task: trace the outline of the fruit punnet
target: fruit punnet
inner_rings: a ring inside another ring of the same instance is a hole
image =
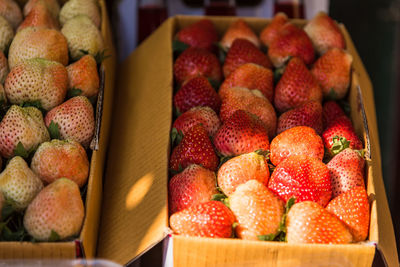
[[[352,123],[341,107],[348,91],[351,74],[351,56],[339,42],[343,37],[333,21],[325,14],[319,14],[303,29],[291,23],[284,14],[280,13],[262,30],[259,41],[254,32],[244,20],[238,19],[230,25],[219,42],[219,62],[215,54],[215,27],[209,19],[202,20],[178,31],[176,38],[190,45],[174,61],[174,77],[175,85],[174,106],[183,113],[174,120],[171,133],[170,180],[169,189],[170,225],[175,234],[188,236],[236,238],[252,240],[275,241],[286,241],[290,243],[347,243],[363,241],[367,238],[369,223],[369,207],[364,178],[364,160],[362,156],[362,143],[355,132]],[[219,109],[216,104],[215,90],[222,101]],[[260,41],[268,47],[267,55],[260,48]],[[202,86],[192,86],[193,81],[202,81]],[[341,99],[340,105],[329,99]],[[222,63],[224,78],[221,72]]]

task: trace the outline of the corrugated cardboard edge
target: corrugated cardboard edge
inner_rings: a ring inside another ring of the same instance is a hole
[[[102,65],[105,70],[105,77],[104,98],[102,120],[100,132],[100,139],[99,150],[92,153],[90,173],[89,175],[87,193],[85,207],[85,217],[81,233],[78,240],[66,242],[42,243],[18,242],[0,242],[0,259],[30,259],[37,258],[72,259],[78,256],[77,250],[83,247],[84,255],[89,258],[93,258],[95,254],[100,213],[102,190],[102,181],[105,158],[109,134],[109,130],[115,73],[115,64],[116,56],[113,44],[109,21],[104,0],[99,0],[102,16],[101,32],[104,39],[107,52],[111,57],[106,59]],[[77,245],[76,241],[82,244],[82,246]]]

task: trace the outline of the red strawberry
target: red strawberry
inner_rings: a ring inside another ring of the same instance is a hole
[[[331,198],[332,192],[329,170],[323,162],[317,158],[304,155],[292,155],[281,162],[275,169],[270,178],[268,188],[281,197],[285,201],[289,200],[290,198],[295,197],[297,202],[307,201],[308,200],[316,202],[323,206],[326,206]]]
[[[170,168],[177,171],[181,168],[185,168],[191,164],[196,164],[201,165],[206,168],[214,171],[218,168],[219,160],[214,151],[213,146],[206,131],[202,125],[194,125],[184,136],[181,142],[173,149],[170,160]]]
[[[335,156],[331,159],[327,166],[330,172],[331,179],[332,185],[333,197],[336,197],[345,192],[356,186],[364,186],[364,160],[357,151],[347,148]]]
[[[277,120],[275,111],[271,103],[257,90],[251,90],[244,88],[238,87],[234,87],[228,89],[226,95],[222,102],[220,113],[220,118],[223,123],[232,116],[235,111],[241,109],[251,113],[259,117],[264,124],[268,132],[269,137],[271,138],[275,135],[276,127],[276,122]]]
[[[257,47],[260,47],[260,43],[257,36],[243,19],[238,19],[234,22],[233,22],[225,33],[223,37],[220,42],[220,43],[224,48],[229,49],[232,45],[236,39],[246,39]]]
[[[176,60],[173,67],[174,76],[179,85],[185,81],[197,76],[201,76],[201,75],[214,80],[220,82],[222,78],[221,67],[219,61],[215,55],[208,51],[204,49],[197,48],[191,47],[182,52]]]
[[[45,119],[45,123],[48,128],[51,123],[58,124],[59,131],[61,139],[71,139],[80,143],[85,147],[88,146],[93,136],[95,127],[93,106],[87,98],[83,96],[79,96],[71,98],[62,104],[54,108],[47,113]]]
[[[267,162],[266,157],[255,152],[250,153],[241,155],[233,158],[225,162],[219,169],[217,175],[218,185],[225,195],[230,196],[236,189],[240,185],[245,183],[250,180],[256,180],[263,184],[267,187],[270,174]]]
[[[288,110],[299,106],[309,101],[315,101],[322,102],[322,91],[316,80],[309,71],[301,59],[296,57],[291,59],[286,67],[284,72],[275,89],[275,96],[274,100],[275,106],[279,112],[284,112]]]
[[[322,134],[323,141],[325,146],[329,152],[332,156],[336,154],[341,151],[343,146],[349,147],[353,149],[361,150],[363,146],[361,141],[355,132],[355,131],[350,120],[347,116],[343,115],[330,123]],[[347,141],[350,144],[346,145]],[[344,137],[346,140],[342,140]]]
[[[284,113],[279,117],[278,121],[277,130],[277,134],[278,134],[288,129],[292,128],[296,126],[307,126],[313,128],[319,135],[323,132],[322,113],[322,107],[320,102],[314,101],[310,101],[301,106],[288,111]]]
[[[215,112],[219,112],[221,101],[219,96],[210,83],[206,78],[202,76],[198,76],[191,79],[184,83],[175,95],[174,98],[174,104],[178,111],[183,113],[194,107],[199,106],[208,106],[214,110]]]
[[[238,186],[236,190],[229,198],[230,207],[238,221],[237,227],[235,228],[237,236],[242,239],[253,240],[258,240],[258,236],[262,235],[275,234],[278,230],[284,211],[284,203],[264,185],[256,180],[251,180],[243,184]]]
[[[23,22],[18,27],[17,31],[19,31],[27,27],[41,27],[45,28],[58,30],[60,29],[58,21],[53,15],[46,5],[47,4],[43,1],[37,1],[25,18]]]
[[[355,242],[363,241],[368,237],[369,221],[370,217],[369,212],[369,205],[367,193],[363,186],[359,186],[351,189],[347,192],[342,194],[335,198],[330,201],[326,208],[330,212],[337,216],[349,229],[353,236]]]
[[[233,43],[226,56],[225,61],[223,67],[223,73],[226,78],[229,74],[242,65],[246,63],[253,63],[257,64],[266,68],[271,68],[272,66],[267,56],[253,44],[249,41],[245,39],[236,39]]]
[[[312,73],[319,83],[322,89],[324,97],[336,99],[342,99],[347,93],[350,83],[351,66],[352,62],[352,56],[345,51],[337,48],[332,48],[324,54],[316,61],[311,70],[311,74]]]
[[[316,133],[314,129],[306,126],[296,126],[285,131],[281,133],[274,138],[271,143],[270,149],[271,153],[270,158],[272,163],[276,166],[280,164],[284,160],[290,156],[295,155],[307,155],[311,157],[314,157],[322,161],[324,154],[324,146],[321,137]]]
[[[311,41],[307,35],[304,31],[293,24],[289,22],[279,28],[279,31],[277,35],[270,44],[268,51],[268,55],[271,61],[275,67],[279,67],[283,66],[286,61],[291,57],[298,57],[302,59],[306,65],[311,64],[314,60],[315,56],[314,49],[312,45]]]
[[[323,104],[323,122],[324,128],[325,130],[326,126],[332,122],[336,119],[344,115],[346,115],[345,114],[342,108],[334,101],[328,101]]]
[[[177,234],[187,236],[222,238],[229,238],[232,234],[232,225],[235,220],[235,218],[231,210],[220,201],[209,201],[188,208],[173,214],[170,218],[170,225],[173,231]]]
[[[220,87],[218,93],[222,99],[226,94],[227,89],[233,87],[243,87],[252,90],[258,89],[271,103],[273,100],[274,78],[273,72],[269,69],[263,67],[252,63],[247,63],[242,65],[229,74]]]
[[[288,18],[286,14],[281,12],[280,12],[275,15],[270,24],[267,25],[262,31],[260,35],[260,39],[263,44],[269,47],[274,39],[278,36],[281,27],[288,22]]]
[[[243,110],[237,110],[232,115],[222,126],[214,136],[214,145],[219,153],[224,156],[233,156],[251,152],[260,149],[267,151],[269,148],[269,140],[268,133],[265,126],[261,120],[255,115]]]
[[[203,19],[181,30],[177,33],[176,38],[180,41],[185,43],[192,47],[195,47],[205,49],[211,52],[215,51],[215,44],[219,40],[217,32],[213,23],[208,19]]]
[[[169,208],[170,214],[177,212],[200,203],[210,201],[214,194],[218,194],[218,190],[216,188],[216,180],[215,173],[198,165],[192,165],[188,166],[184,171],[172,177],[169,183]]]
[[[346,46],[345,41],[340,29],[335,21],[331,18],[324,12],[320,12],[312,19],[308,23],[304,28],[304,30],[310,38],[315,48],[318,53],[323,54],[331,48],[335,47],[344,49]]]
[[[214,110],[209,107],[194,107],[181,115],[176,119],[172,127],[174,128],[179,132],[180,130],[184,136],[189,130],[189,129],[195,125],[200,124],[204,127],[210,137],[213,137],[221,125],[221,123],[217,115]]]
[[[98,94],[100,84],[100,80],[97,68],[97,64],[95,58],[91,55],[85,55],[75,62],[67,66],[68,77],[69,85],[69,89],[75,88],[81,90],[81,95],[88,97],[92,97]]]
[[[292,206],[288,213],[286,220],[287,233],[286,237],[288,243],[306,243],[329,244],[335,244],[352,243],[352,236],[347,227],[337,218],[317,203],[309,201],[298,203]]]

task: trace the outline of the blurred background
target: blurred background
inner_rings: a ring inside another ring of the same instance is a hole
[[[383,175],[395,230],[399,245],[400,221],[400,210],[395,203],[400,203],[400,164],[398,155],[400,148],[399,136],[400,104],[396,101],[400,101],[400,26],[400,0],[330,0],[281,0],[216,0],[174,0],[170,1],[162,0],[115,0],[108,3],[119,55],[119,61],[123,61],[133,50],[144,39],[166,19],[177,14],[196,15],[222,15],[260,17],[269,18],[279,11],[283,11],[289,16],[310,19],[321,10],[327,12],[332,18],[345,25],[351,35],[357,49],[373,83],[382,156]],[[153,251],[147,254],[134,265],[145,266],[150,262],[161,261],[160,254],[162,246],[158,245]]]

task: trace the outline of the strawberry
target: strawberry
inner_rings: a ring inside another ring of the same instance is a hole
[[[324,54],[316,61],[311,70],[311,72],[316,79],[319,83],[322,89],[325,98],[342,99],[347,94],[350,83],[351,66],[352,62],[352,56],[347,52],[343,50],[336,48],[332,48]]]
[[[18,25],[21,23],[22,19],[22,13],[20,8],[16,2],[12,0],[0,0],[0,16],[2,16],[10,23],[14,30],[17,29]]]
[[[70,0],[64,4],[60,11],[59,17],[61,25],[65,25],[68,21],[77,16],[82,15],[87,16],[93,23],[97,28],[100,28],[101,19],[100,10],[97,2],[90,0]]]
[[[12,105],[7,112],[0,123],[0,155],[8,159],[14,155],[14,151],[20,142],[27,152],[36,149],[37,146],[43,142],[48,141],[50,138],[49,134],[44,124],[42,113],[37,108],[31,107],[23,107]]]
[[[80,188],[87,182],[89,171],[89,162],[84,148],[77,142],[70,140],[60,140],[54,139],[49,142],[45,142],[40,145],[32,158],[31,167],[34,172],[38,175],[43,182],[50,183],[60,178],[67,178],[77,183]]]
[[[328,124],[332,123],[335,119],[345,115],[345,114],[342,108],[334,101],[328,101],[323,104],[323,121],[324,129],[326,128]]]
[[[298,57],[303,60],[304,63],[308,65],[314,61],[315,56],[314,49],[312,45],[311,41],[307,35],[304,31],[293,24],[288,22],[280,27],[278,32],[276,36],[271,42],[268,51],[268,55],[273,65],[278,68],[283,66],[287,60],[291,57]]]
[[[345,41],[340,29],[336,22],[325,13],[320,11],[312,20],[310,20],[304,28],[304,30],[310,38],[316,50],[319,54],[323,54],[331,48],[335,47],[343,49],[346,47]]]
[[[326,206],[331,198],[332,192],[330,176],[328,168],[320,159],[304,155],[292,155],[281,162],[275,169],[270,178],[268,188],[281,197],[285,201],[289,200],[291,197],[295,197],[297,202],[307,201],[308,200],[316,202],[323,206]]]
[[[243,110],[236,110],[217,132],[214,137],[214,145],[219,153],[224,156],[234,156],[255,151],[259,149],[265,150],[265,151],[269,149],[269,139],[267,129],[261,120],[255,115]]]
[[[238,87],[228,88],[225,98],[223,99],[220,111],[220,118],[223,123],[230,118],[235,111],[241,109],[251,113],[259,117],[264,124],[267,130],[269,137],[272,138],[275,134],[276,128],[276,124],[277,120],[275,111],[271,103],[257,90],[251,90],[244,88]]]
[[[170,168],[177,171],[181,168],[185,168],[191,164],[197,164],[214,171],[218,168],[219,160],[214,151],[214,149],[210,139],[206,131],[202,125],[194,125],[184,136],[182,140],[173,150],[171,155],[169,164]]]
[[[284,203],[264,185],[258,181],[254,180],[249,180],[249,181],[238,186],[235,192],[229,196],[229,201],[230,207],[234,214],[238,222],[238,224],[235,229],[238,237],[242,239],[253,240],[258,240],[259,235],[265,235],[277,233],[284,210]]]
[[[182,172],[173,176],[169,183],[169,208],[170,214],[180,211],[203,202],[209,202],[214,194],[218,194],[218,190],[216,188],[216,180],[215,173],[198,165],[193,164],[184,169]]]
[[[68,88],[72,90],[72,88],[81,90],[81,95],[88,97],[92,97],[97,95],[99,90],[99,76],[97,68],[97,64],[96,61],[92,55],[86,55],[74,63],[67,66],[68,78]]]
[[[244,154],[235,157],[225,162],[219,169],[217,175],[218,186],[222,190],[225,195],[230,196],[236,189],[240,185],[245,183],[250,180],[256,180],[263,184],[267,186],[270,174],[268,166],[267,161],[264,155],[261,155],[255,152]]]
[[[227,89],[234,87],[242,87],[247,88],[251,90],[259,90],[271,103],[273,100],[274,78],[273,72],[269,69],[263,67],[252,63],[247,63],[242,65],[229,74],[220,87],[218,93],[222,99],[226,94]]]
[[[180,130],[184,136],[188,132],[190,128],[197,124],[201,124],[207,132],[210,137],[213,137],[221,125],[221,123],[217,115],[214,110],[209,107],[195,107],[180,115],[174,122],[172,127],[176,129],[179,133]]]
[[[208,19],[202,19],[197,22],[192,24],[185,28],[179,31],[176,36],[177,40],[187,44],[192,47],[195,47],[205,49],[213,53],[216,49],[215,44],[219,41],[218,34],[213,23]]]
[[[14,31],[11,25],[5,18],[0,15],[0,50],[3,52],[5,52],[9,47],[13,39],[14,35]]]
[[[323,142],[320,136],[316,133],[314,129],[306,126],[296,126],[285,131],[281,133],[274,138],[271,143],[270,149],[271,153],[270,158],[272,163],[276,166],[280,164],[284,160],[290,156],[295,155],[307,155],[311,157],[314,157],[322,161],[324,154],[324,147]]]
[[[194,107],[199,106],[207,106],[211,108],[218,113],[221,105],[221,100],[219,96],[208,80],[202,76],[197,76],[183,83],[182,87],[177,92],[174,97],[174,104],[178,111],[183,113]]]
[[[197,76],[204,76],[213,80],[217,82],[221,82],[222,76],[221,69],[219,61],[215,55],[208,51],[203,49],[191,47],[182,52],[176,60],[173,67],[174,77],[178,84],[181,84],[185,81]]]
[[[77,60],[86,54],[89,54],[94,56],[98,55],[102,53],[104,49],[104,41],[101,33],[94,23],[86,16],[82,15],[77,16],[72,18],[67,21],[62,28],[61,32],[65,37],[68,43],[68,47],[72,60]],[[85,0],[90,1],[92,0]]]
[[[231,210],[219,201],[211,201],[207,202],[204,202],[175,213],[170,218],[170,225],[172,229],[176,234],[186,236],[221,238],[228,238],[232,236],[232,225],[235,220],[235,218]]]
[[[249,26],[243,19],[237,19],[237,20],[233,22],[225,33],[220,42],[221,46],[225,48],[225,49],[229,49],[233,44],[236,39],[245,39],[252,43],[252,44],[258,48],[260,47],[260,43],[257,36]]]
[[[292,128],[296,126],[307,126],[312,128],[320,135],[323,130],[322,111],[322,107],[320,102],[315,101],[311,101],[291,110],[285,112],[278,118],[277,133],[278,134],[288,129]]]
[[[0,84],[4,84],[6,78],[9,72],[8,63],[7,59],[2,51],[0,49]]]
[[[278,111],[283,112],[301,105],[309,101],[313,101],[322,102],[322,91],[316,80],[309,71],[301,59],[296,57],[291,59],[286,67],[284,72],[275,89],[275,94],[274,103]]]
[[[364,241],[368,237],[369,222],[370,218],[369,211],[370,205],[369,205],[367,193],[364,186],[357,186],[331,200],[327,206],[326,209],[330,212],[335,215],[348,227],[350,231],[353,236],[354,242]]]
[[[327,165],[330,172],[331,179],[332,185],[333,197],[336,197],[345,192],[356,186],[364,186],[364,160],[357,151],[347,148],[332,158]]]
[[[67,39],[58,31],[51,29],[32,27],[28,27],[18,32],[10,45],[8,57],[10,70],[11,69],[26,59],[37,58],[42,58],[59,62],[65,66],[68,62],[68,50]]]
[[[17,30],[18,31],[28,27],[41,27],[51,29],[59,30],[59,25],[58,20],[54,17],[53,16],[51,12],[45,4],[44,1],[38,1],[31,9],[29,13],[25,18],[24,20],[19,26]]]
[[[272,42],[278,35],[281,27],[287,23],[288,22],[288,18],[286,14],[281,12],[280,12],[275,15],[270,24],[267,25],[262,31],[260,35],[260,39],[263,44],[268,47],[270,46]]]
[[[242,65],[248,63],[252,63],[257,64],[266,68],[272,68],[271,64],[267,56],[252,43],[245,39],[235,39],[226,56],[225,61],[223,67],[223,71],[224,77],[228,77],[229,74]]]
[[[24,210],[28,206],[38,193],[42,190],[43,186],[42,182],[36,174],[32,172],[23,158],[17,156],[12,158],[5,169],[0,175],[0,190],[7,199],[11,199],[13,207],[18,210]]]
[[[29,102],[40,101],[42,108],[48,110],[62,103],[67,93],[68,77],[66,68],[61,63],[40,58],[35,58],[26,60],[13,68],[11,70],[6,79],[4,86],[7,96],[7,97],[12,104],[22,104],[25,102]]]
[[[37,3],[39,3],[39,2],[45,5],[51,13],[54,18],[58,18],[58,17],[60,10],[60,6],[57,0],[28,0],[24,7],[23,11],[23,15],[26,17]]]
[[[350,120],[347,116],[343,115],[330,123],[322,134],[323,141],[325,146],[329,152],[330,155],[333,156],[342,150],[343,150],[343,146],[353,149],[362,150],[363,146],[361,141],[355,132],[355,131]]]
[[[86,148],[89,144],[93,136],[95,127],[93,106],[87,98],[83,96],[78,96],[72,98],[68,100],[62,104],[54,108],[47,113],[45,119],[45,123],[48,128],[52,122],[58,128],[60,135],[61,139],[71,139],[80,143]]]
[[[61,240],[78,234],[82,225],[84,217],[84,207],[78,186],[72,181],[65,178],[61,178],[47,186],[39,193],[28,207],[25,213],[23,223],[25,228],[31,236],[37,240],[44,241],[49,240],[52,235],[56,234]]]
[[[289,211],[286,219],[287,233],[286,237],[288,243],[307,243],[330,244],[338,244],[351,243],[353,239],[351,234],[346,226],[337,218],[317,203],[309,201],[294,204]]]

